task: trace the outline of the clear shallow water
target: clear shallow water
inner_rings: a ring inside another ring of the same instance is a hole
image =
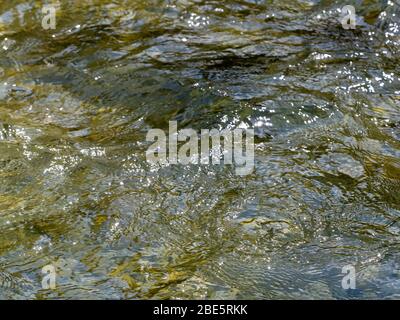
[[[0,298],[130,298],[308,298],[338,299],[400,298],[400,112],[400,8],[385,1],[356,1],[357,14],[363,17],[356,31],[343,29],[338,21],[338,9],[349,3],[345,1],[172,1],[62,1],[57,17],[57,30],[47,32],[41,28],[41,3],[34,1],[8,1],[0,5],[0,260]],[[170,166],[155,170],[145,162],[147,130],[154,127],[167,129],[169,120],[178,120],[181,128],[232,128],[245,125],[256,130],[256,165],[253,174],[240,178],[229,166]],[[59,267],[56,290],[42,290],[42,266],[56,261]],[[342,266],[353,264],[357,271],[357,289],[349,292],[341,288]]]

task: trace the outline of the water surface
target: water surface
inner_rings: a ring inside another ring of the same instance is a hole
[[[85,298],[106,299],[273,299],[337,299],[400,298],[400,6],[393,1],[357,1],[279,0],[61,1],[57,13],[57,30],[42,30],[42,1],[15,0],[0,3],[0,298],[59,299]],[[169,120],[176,120],[181,128],[254,128],[257,134],[254,173],[241,178],[231,166],[150,166],[146,161],[146,132],[152,128],[167,129]],[[353,3],[359,16],[357,30],[342,29],[338,9]],[[59,270],[56,290],[42,290],[42,266],[55,263]],[[357,289],[348,291],[341,289],[342,267],[353,264],[357,271]]]

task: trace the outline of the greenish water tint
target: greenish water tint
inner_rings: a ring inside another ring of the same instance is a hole
[[[107,298],[119,299],[156,298],[252,298],[316,298],[331,299],[400,298],[400,6],[383,1],[252,0],[88,1],[61,1],[56,30],[42,30],[41,1],[12,1],[1,2],[0,8],[0,298]],[[230,166],[171,166],[158,169],[147,165],[145,135],[150,128],[167,128],[169,119],[178,121],[181,128],[256,128],[255,172],[245,177],[237,176]],[[360,18],[357,30],[344,30],[338,20],[338,7],[353,3]],[[41,289],[42,266],[61,261],[56,290]],[[357,272],[357,290],[342,290],[342,266],[354,265]]]

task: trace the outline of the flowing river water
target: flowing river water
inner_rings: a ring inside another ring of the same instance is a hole
[[[60,1],[57,6],[56,29],[42,29],[43,1],[13,0],[0,2],[0,298],[5,299],[244,299],[343,299],[400,298],[400,6],[396,1],[250,0],[192,0]],[[177,121],[180,128],[217,129],[242,127],[255,129],[255,170],[249,175],[239,177],[231,166],[177,165],[154,167],[146,163],[146,134],[150,128],[167,129],[170,120]],[[354,4],[358,18],[356,30],[344,30],[339,20],[341,7]],[[51,264],[57,269],[57,285],[54,290],[42,288],[42,267]],[[356,289],[342,289],[343,267],[350,265],[356,269]]]

